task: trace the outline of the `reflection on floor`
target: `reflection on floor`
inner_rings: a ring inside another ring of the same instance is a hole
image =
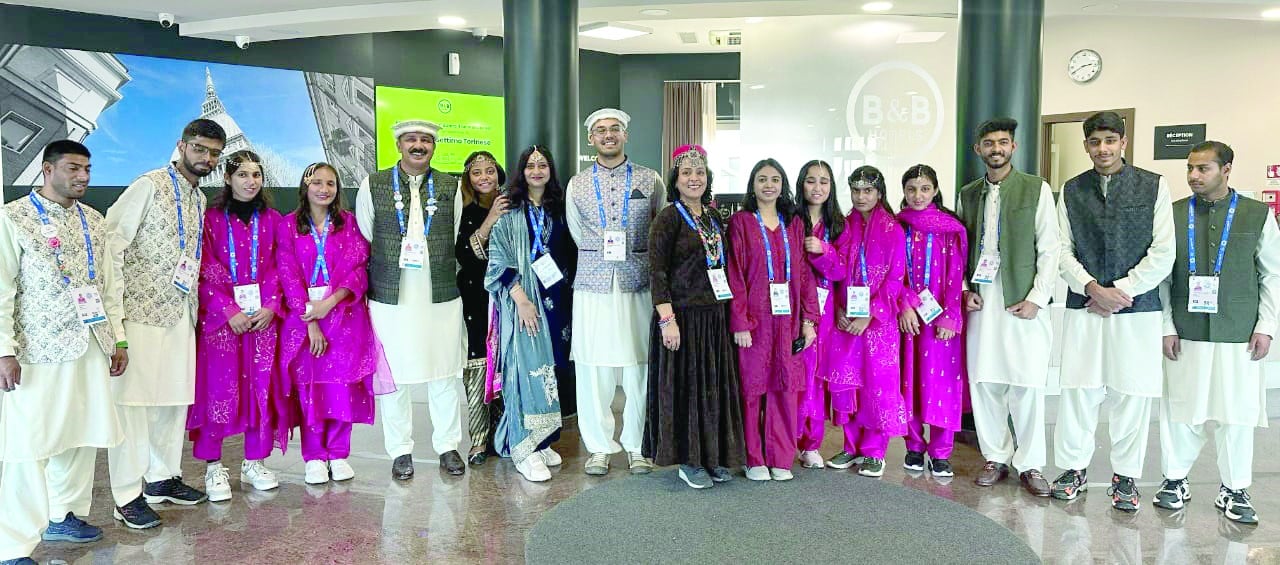
[[[86,546],[57,543],[42,543],[34,557],[42,563],[294,563],[522,563],[525,535],[543,511],[587,488],[627,476],[624,453],[614,456],[612,473],[600,479],[582,474],[585,457],[572,418],[556,448],[565,460],[549,483],[532,484],[522,480],[508,460],[492,459],[457,478],[442,473],[429,446],[430,432],[426,404],[415,404],[416,478],[402,483],[390,478],[390,461],[382,452],[380,427],[357,426],[351,463],[358,474],[354,480],[315,487],[303,484],[303,465],[295,441],[287,455],[274,455],[267,463],[280,474],[281,488],[264,493],[239,484],[238,473],[232,473],[233,501],[188,507],[158,506],[164,526],[135,532],[112,522],[105,452],[98,459],[91,523],[105,527],[105,539]],[[1099,448],[1090,471],[1090,492],[1071,504],[1032,497],[1020,489],[1015,476],[992,488],[978,488],[971,482],[983,463],[974,446],[958,445],[952,459],[958,476],[946,483],[925,474],[908,475],[900,466],[904,452],[901,440],[892,441],[884,480],[929,492],[972,508],[1017,533],[1048,563],[1280,563],[1280,470],[1278,420],[1270,428],[1257,430],[1253,497],[1262,525],[1241,528],[1221,517],[1212,502],[1218,486],[1213,447],[1207,445],[1190,477],[1193,498],[1182,512],[1172,515],[1149,505],[1160,477],[1157,424],[1152,423],[1146,466],[1140,486],[1144,505],[1135,516],[1112,511],[1104,491],[1110,478],[1105,423],[1098,429]],[[191,460],[189,451],[183,470],[189,483],[202,488],[204,463]],[[840,450],[840,434],[829,428],[823,452],[827,457]],[[639,562],[662,562],[662,556],[636,556]],[[228,455],[242,450],[238,440],[224,449]],[[872,517],[877,509],[850,509]],[[1051,467],[1044,473],[1052,480],[1059,470]],[[595,524],[586,527],[623,527],[619,524]],[[224,462],[235,470],[239,460]]]

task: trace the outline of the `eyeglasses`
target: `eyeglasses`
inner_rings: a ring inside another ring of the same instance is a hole
[[[615,125],[608,127],[603,126],[592,129],[592,134],[598,136],[603,136],[610,133],[619,134],[626,130],[620,125]]]
[[[220,158],[223,153],[222,150],[210,148],[195,142],[187,142],[187,145],[192,147],[197,155],[204,156],[209,156],[216,159]]]

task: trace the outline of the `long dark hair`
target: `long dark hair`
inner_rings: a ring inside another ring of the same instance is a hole
[[[902,184],[904,192],[904,197],[899,207],[904,210],[909,207],[905,197],[905,191],[907,182],[914,179],[920,178],[924,178],[930,182],[935,188],[935,193],[931,201],[938,210],[942,211],[959,220],[959,217],[951,210],[945,206],[936,171],[930,166],[923,164],[917,164],[906,171],[903,175],[902,180]]]
[[[262,171],[263,181],[258,193],[251,202],[252,202],[258,210],[270,206],[271,200],[266,185],[266,174],[261,157],[257,154],[249,150],[239,150],[226,157],[223,189],[213,200],[211,207],[224,210],[233,198],[233,190],[230,183],[230,179],[244,164],[249,163],[257,164]]]
[[[554,160],[548,148],[542,145],[535,144],[524,150],[520,155],[507,186],[507,195],[509,199],[511,208],[521,207],[529,202],[528,191],[528,183],[524,172],[531,156],[535,151],[543,156],[547,161],[550,173],[541,204],[544,209],[558,215],[564,212],[564,190],[558,179]]]
[[[835,240],[843,231],[845,227],[845,216],[838,202],[835,185],[836,181],[831,166],[823,160],[811,160],[803,165],[797,176],[797,193],[802,207],[799,214],[803,219],[807,234],[812,234],[814,226],[808,212],[808,202],[804,194],[804,184],[811,168],[820,167],[825,169],[831,182],[831,189],[826,201],[820,206],[820,214],[829,240]]]
[[[308,196],[309,181],[319,169],[327,169],[332,172],[335,178],[335,195],[333,200],[328,206],[328,213],[333,232],[342,230],[344,222],[341,212],[343,208],[340,175],[334,166],[325,162],[318,162],[310,165],[303,172],[300,182],[298,196],[298,206],[295,211],[296,215],[297,233],[303,235],[310,233],[312,221]]]
[[[887,200],[887,187],[885,182],[883,173],[876,167],[868,165],[864,165],[854,170],[847,179],[849,187],[852,189],[853,185],[860,181],[872,184],[879,194],[879,205],[893,217],[895,213]]]
[[[796,206],[793,198],[790,184],[785,170],[778,161],[772,158],[767,158],[758,162],[751,171],[747,183],[747,188],[742,207],[746,211],[756,213],[759,209],[754,190],[754,181],[757,174],[765,167],[771,167],[778,171],[781,177],[781,188],[779,197],[776,204],[777,211],[782,215],[784,222],[789,221],[795,214]]]
[[[464,162],[464,168],[460,183],[460,188],[464,206],[473,202],[484,208],[489,208],[499,191],[507,182],[506,173],[495,157],[488,151],[480,150],[470,154]],[[476,192],[470,178],[471,167],[476,160],[483,157],[494,163],[497,173],[497,186],[494,191],[487,194],[483,194]]]

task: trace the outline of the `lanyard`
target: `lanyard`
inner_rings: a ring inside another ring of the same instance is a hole
[[[544,254],[549,252],[548,242],[544,240],[544,230],[546,230],[546,236],[549,240],[551,228],[548,224],[548,215],[545,210],[540,207],[534,206],[531,203],[526,205],[527,216],[532,227],[533,231],[533,239],[530,252],[530,262],[535,261],[540,254]]]
[[[259,214],[256,210],[252,216],[251,227],[252,234],[251,241],[251,253],[250,282],[257,281],[259,246]],[[229,253],[230,273],[234,284],[238,284],[238,268],[236,246],[229,211],[224,208],[224,217],[226,217]]]
[[[762,236],[766,257],[769,280],[771,284],[775,279],[770,239],[759,211],[755,213]],[[781,230],[785,251],[785,262],[786,282],[790,283],[791,277],[791,250],[789,244],[789,237],[787,231],[787,227],[781,213],[779,213],[779,226]]]
[[[171,165],[167,171],[171,178],[174,193],[177,218],[177,227],[179,242],[179,247],[181,251],[185,251],[186,240],[185,235],[185,228],[182,204],[181,194],[176,172]],[[202,246],[202,240],[196,237],[196,248],[195,259],[199,260],[201,258]]]
[[[927,235],[927,241],[924,262],[924,288],[928,290],[931,280],[931,275],[932,257],[934,241],[934,234],[931,233]],[[908,227],[906,233],[907,269],[907,277],[909,282],[913,272],[913,245],[912,230]]]
[[[714,267],[724,256],[723,241],[723,237],[717,237],[715,257],[711,251],[710,245],[703,230],[699,228],[681,201],[677,201],[675,205],[687,225],[696,233],[697,233],[702,241],[706,257],[706,262],[709,269]],[[718,224],[712,219],[711,224],[717,236],[719,236],[720,232]],[[766,249],[769,243],[766,240]]]
[[[311,229],[311,235],[316,246],[317,256],[310,279],[310,286],[315,286],[319,276],[323,274],[325,285],[330,284],[330,276],[325,255],[326,249],[327,239],[329,235],[330,219],[328,215],[326,215],[323,226],[323,230],[319,230],[320,234],[318,233],[313,219],[309,218]]]
[[[47,238],[54,252],[55,260],[60,272],[64,286],[70,286],[71,281],[64,264],[61,245],[57,238],[56,228],[53,228],[48,215],[44,207],[36,196],[34,189],[29,195],[29,199],[36,209],[39,219],[43,226],[49,226],[53,230],[43,230],[51,234]],[[88,263],[88,277],[90,282],[94,281],[96,277],[95,262],[89,227],[84,211],[80,204],[76,201],[76,208],[81,222],[83,235],[87,253]]]
[[[404,211],[405,205],[401,194],[398,164],[393,167],[392,177],[393,183],[393,192],[397,217],[401,236],[404,237],[407,233],[407,226]],[[424,219],[424,239],[428,236],[435,212],[436,201],[434,187],[434,177],[428,169],[427,178],[428,198],[426,202],[426,215]]]
[[[1214,277],[1220,276],[1222,270],[1225,253],[1238,202],[1239,193],[1233,192],[1223,228],[1214,268]],[[1194,276],[1197,272],[1195,225],[1195,213],[1197,198],[1193,197],[1189,200],[1188,213],[1188,256],[1190,273]]]
[[[632,166],[629,161],[626,166],[626,191],[623,198],[621,217],[621,226],[624,231],[628,229],[629,219],[629,205],[632,186]],[[598,207],[598,212],[602,231],[607,228],[607,224],[600,182],[598,175],[599,164],[595,163],[592,168],[592,176]]]

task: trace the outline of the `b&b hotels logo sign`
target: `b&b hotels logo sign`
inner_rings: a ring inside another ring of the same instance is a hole
[[[943,126],[943,98],[936,81],[921,67],[910,62],[892,61],[879,64],[862,74],[851,91],[845,113],[850,136],[861,140],[868,157],[877,156],[873,161],[890,160],[901,163],[915,163],[921,161],[940,139]]]

